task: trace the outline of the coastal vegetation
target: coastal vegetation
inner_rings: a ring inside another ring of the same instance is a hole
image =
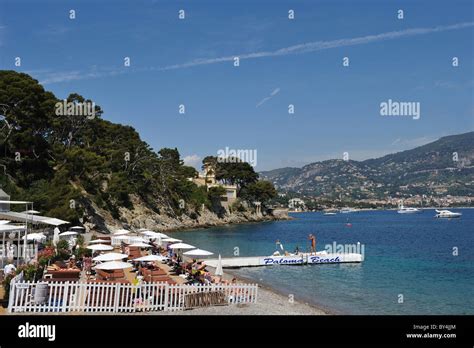
[[[95,216],[94,222],[100,221],[99,210],[107,213],[115,220],[123,219],[123,208],[133,211],[137,204],[158,215],[180,219],[183,215],[195,220],[203,211],[223,213],[218,200],[225,192],[218,187],[208,188],[196,185],[190,178],[198,177],[197,169],[184,165],[177,148],[164,148],[155,152],[139,135],[133,127],[110,122],[102,118],[104,112],[99,105],[92,104],[91,100],[73,92],[64,100],[60,100],[52,93],[47,91],[34,79],[27,74],[10,71],[0,71],[0,168],[0,185],[12,198],[33,201],[36,209],[44,215],[52,216],[75,223],[86,222]],[[253,201],[258,200],[264,204],[276,194],[272,183],[259,181],[259,176],[249,164],[241,161],[218,162],[216,158],[206,157],[205,161],[215,161],[218,181],[238,185],[240,208],[251,212]],[[78,105],[93,105],[92,112],[80,115],[75,114]],[[73,106],[69,111],[67,105]]]

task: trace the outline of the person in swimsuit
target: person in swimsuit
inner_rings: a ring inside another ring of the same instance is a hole
[[[316,253],[316,237],[312,234],[309,235],[309,239],[311,242],[311,253]]]

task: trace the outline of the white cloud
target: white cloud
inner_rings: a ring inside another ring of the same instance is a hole
[[[160,67],[147,67],[132,69],[118,69],[105,71],[81,72],[74,71],[68,72],[51,73],[51,76],[46,76],[42,82],[44,84],[56,83],[61,82],[112,76],[129,72],[140,72],[163,71],[193,67],[203,65],[207,65],[233,61],[237,55],[241,60],[301,54],[343,47],[361,45],[377,42],[392,40],[400,38],[408,37],[468,28],[474,26],[474,22],[466,22],[450,25],[433,27],[429,28],[416,28],[351,38],[345,38],[334,40],[310,42],[282,48],[272,51],[259,51],[251,53],[213,58],[203,58],[192,60],[188,62]]]
[[[270,95],[264,98],[259,102],[257,103],[256,108],[257,108],[272,98],[280,92],[280,88],[275,88],[270,94]]]
[[[189,155],[184,157],[183,160],[185,165],[194,167],[198,169],[200,169],[201,165],[201,157],[195,154],[191,155]]]

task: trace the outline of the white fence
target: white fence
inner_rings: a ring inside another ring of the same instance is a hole
[[[258,291],[258,284],[200,285],[186,285],[182,284],[170,285],[166,283],[145,283],[137,285],[117,283],[44,282],[11,282],[8,312],[129,312],[152,311],[175,311],[189,308],[213,305],[256,303]]]

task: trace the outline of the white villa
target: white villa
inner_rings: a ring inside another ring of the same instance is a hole
[[[223,187],[226,191],[225,195],[221,196],[221,203],[223,207],[227,209],[229,205],[233,203],[237,198],[237,185],[227,185],[219,183],[216,178],[214,168],[209,165],[204,167],[203,173],[199,173],[198,178],[190,178],[190,180],[199,186],[206,186],[208,190],[212,187]]]
[[[305,203],[302,199],[298,198],[293,198],[288,201],[288,208],[294,211],[302,211],[306,209],[306,207]]]

